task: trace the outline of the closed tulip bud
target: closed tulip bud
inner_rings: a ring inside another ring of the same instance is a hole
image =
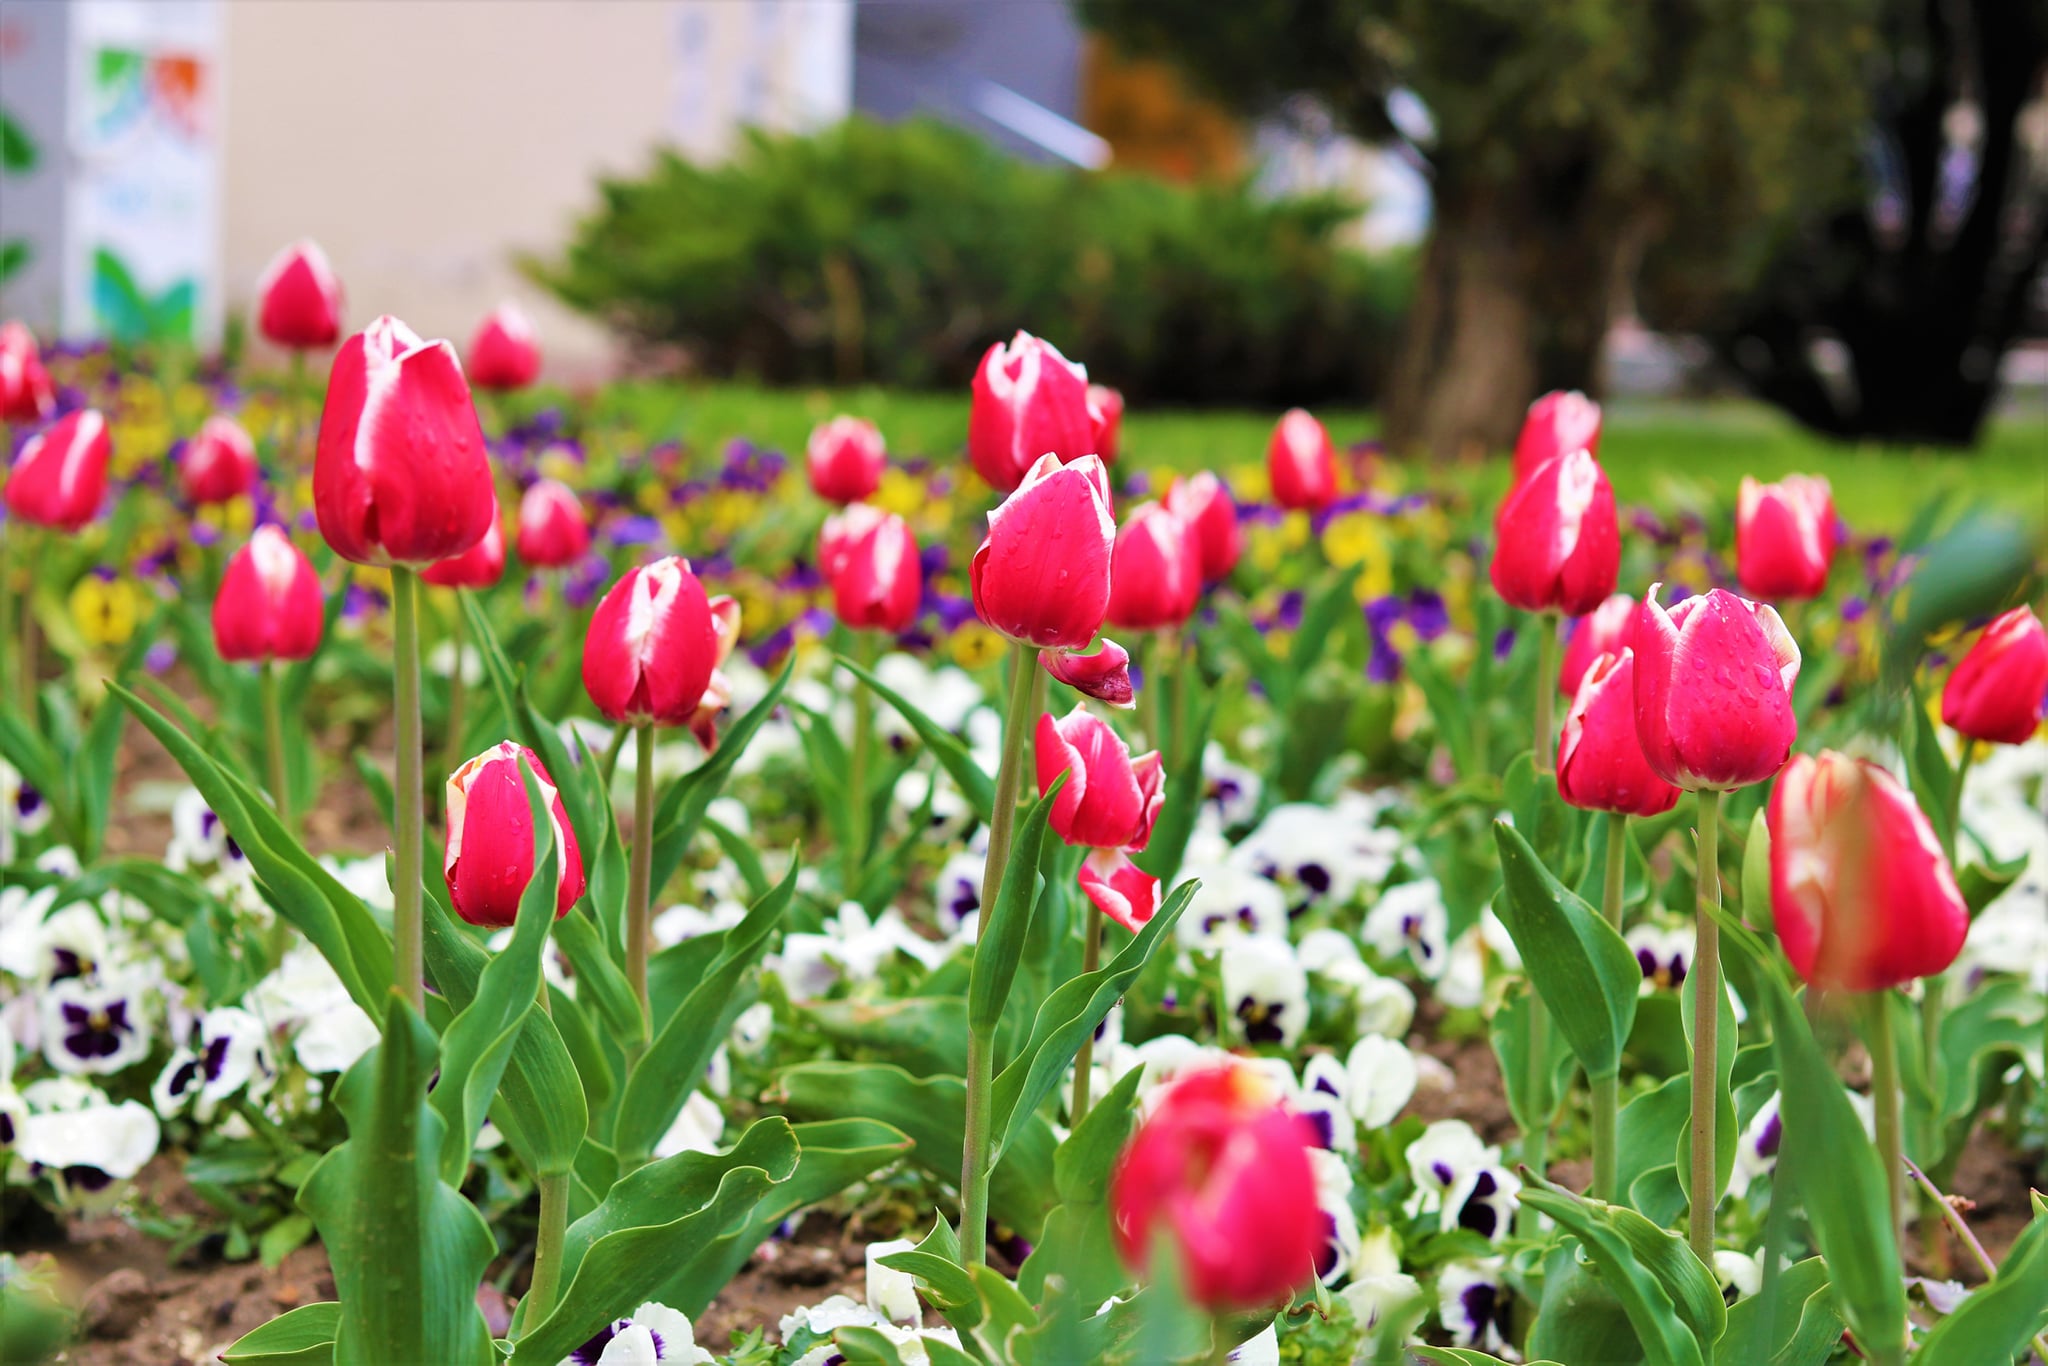
[[[1086,368],[1065,359],[1051,344],[1020,330],[1009,344],[995,343],[984,356],[973,381],[968,440],[969,459],[987,483],[1004,492],[1016,489],[1041,457],[1049,453],[1065,464],[1095,453],[1097,422],[1089,404]]]
[[[1184,521],[1198,552],[1204,584],[1215,584],[1229,577],[1242,552],[1242,535],[1234,502],[1222,480],[1212,472],[1204,471],[1175,482],[1167,493],[1166,506]]]
[[[818,556],[818,568],[829,579],[835,575],[856,544],[890,514],[871,504],[857,502],[826,518],[820,530]]]
[[[1774,609],[1720,589],[1679,602],[1668,611],[1655,600],[1661,585],[1655,585],[1637,610],[1634,634],[1636,719],[1638,735],[1652,771],[1684,791],[1730,790],[1766,780],[1784,766],[1798,733],[1791,695],[1801,662],[1799,650]]]
[[[1568,696],[1576,693],[1585,674],[1601,654],[1617,654],[1631,645],[1637,604],[1629,594],[1617,593],[1607,598],[1592,613],[1576,618],[1563,652],[1559,681],[1559,689]]]
[[[517,550],[522,560],[538,568],[557,568],[576,562],[589,548],[589,530],[582,506],[574,491],[554,479],[542,479],[529,486],[521,500],[517,538]]]
[[[425,342],[395,318],[386,316],[346,341],[335,356],[320,425],[314,475],[315,508],[322,536],[342,558],[362,564],[425,566],[460,554],[481,540],[495,516],[496,498],[483,438],[467,385],[452,347],[445,341]]]
[[[29,439],[13,462],[3,494],[10,515],[38,525],[75,532],[93,520],[105,494],[107,464],[111,453],[107,422],[98,410],[88,409],[72,412]]]
[[[1602,418],[1602,406],[1579,391],[1552,391],[1538,398],[1529,407],[1516,444],[1513,461],[1514,478],[1518,481],[1550,460],[1582,450],[1597,457]]]
[[[1615,589],[1619,567],[1620,542],[1614,495],[1604,471],[1588,452],[1580,450],[1543,464],[1513,486],[1502,501],[1495,518],[1496,546],[1489,577],[1503,600],[1523,611],[1581,616],[1594,611]]]
[[[1146,503],[1133,510],[1116,536],[1113,554],[1112,590],[1106,618],[1111,625],[1128,630],[1154,630],[1180,626],[1193,614],[1202,585],[1199,553],[1181,519],[1159,503]]]
[[[466,923],[500,928],[514,924],[521,900],[535,872],[535,832],[520,762],[523,758],[538,782],[550,816],[556,859],[556,916],[564,915],[585,890],[586,881],[577,842],[557,790],[540,759],[528,749],[506,740],[468,761],[448,779],[445,805],[447,824],[444,875],[454,909]]]
[[[308,557],[275,525],[258,526],[251,540],[229,559],[212,609],[212,623],[217,650],[225,661],[303,660],[318,647],[324,629],[324,604],[319,580]]]
[[[1758,598],[1778,601],[1811,599],[1824,591],[1835,553],[1835,516],[1829,485],[1824,478],[1793,475],[1776,484],[1762,484],[1747,476],[1741,482],[1737,507],[1736,538],[1738,579],[1744,591]]]
[[[858,503],[872,496],[879,487],[886,465],[886,445],[881,432],[872,422],[843,414],[813,429],[806,444],[806,466],[811,489],[822,499],[844,505]]]
[[[1942,718],[1947,725],[1969,739],[2021,745],[2038,729],[2048,697],[2048,633],[2030,607],[2020,606],[1994,619],[1950,674],[1942,695]]]
[[[541,360],[536,332],[526,314],[514,303],[508,301],[501,304],[482,321],[472,339],[467,358],[467,370],[470,380],[476,387],[491,391],[508,392],[529,387],[538,376]]]
[[[502,578],[506,560],[506,549],[501,527],[496,514],[494,497],[494,513],[484,537],[468,550],[456,556],[436,562],[421,571],[423,581],[437,586],[453,588],[489,588]]]
[[[341,334],[342,289],[321,247],[307,239],[287,248],[273,259],[258,282],[258,330],[273,344],[292,350],[320,349],[333,344]]]
[[[632,724],[685,725],[693,719],[719,660],[719,640],[706,594],[687,561],[671,556],[626,572],[599,603],[588,629],[582,663],[583,683],[597,709],[610,720]]]
[[[875,629],[899,635],[915,620],[922,598],[922,570],[916,538],[902,517],[884,513],[837,553],[831,580],[838,619],[850,629]]]
[[[48,415],[55,406],[54,387],[42,362],[36,341],[27,327],[15,320],[0,325],[0,423],[37,421]]]
[[[196,506],[224,503],[250,492],[258,479],[258,466],[254,443],[244,428],[230,416],[218,414],[208,418],[194,438],[185,443],[179,459],[180,486],[187,501]]]
[[[1125,401],[1120,391],[1112,387],[1098,384],[1090,384],[1087,389],[1087,399],[1095,427],[1094,452],[1107,464],[1114,464],[1120,449],[1121,423],[1125,408]]]
[[[1126,652],[1108,641],[1093,657],[1072,654],[1092,640],[1107,614],[1116,533],[1107,473],[1100,459],[1088,455],[1063,466],[1054,454],[1040,458],[1005,502],[988,514],[989,530],[970,565],[971,592],[980,620],[1008,638],[1041,648],[1041,663],[1053,676],[1087,694],[1122,706],[1133,701]]]
[[[1635,663],[1633,651],[1624,647],[1618,655],[1604,654],[1594,661],[1579,686],[1565,721],[1557,755],[1556,776],[1560,793],[1567,803],[1582,809],[1652,817],[1673,808],[1681,792],[1652,772],[1637,734],[1634,699]]]
[[[1172,1084],[1137,1130],[1114,1171],[1110,1193],[1111,1227],[1119,1254],[1132,1271],[1143,1274],[1160,1239],[1170,1245],[1191,1302],[1210,1313],[1272,1307],[1311,1279],[1327,1237],[1310,1152],[1313,1140],[1310,1123],[1286,1107],[1265,1077],[1245,1066],[1232,1064],[1191,1074]]]
[[[1333,444],[1322,424],[1304,409],[1294,408],[1283,415],[1270,438],[1267,455],[1268,473],[1274,502],[1288,510],[1322,510],[1337,498],[1337,469]]]
[[[1794,757],[1779,778],[1768,806],[1772,913],[1776,932],[1793,967],[1808,984],[1829,990],[1878,991],[1945,971],[1959,955],[1969,927],[1968,911],[1947,860],[1926,817],[1897,778],[1876,765],[1832,751]]]
[[[1108,917],[1134,932],[1154,915],[1159,905],[1159,881],[1139,869],[1125,855],[1145,848],[1163,802],[1163,766],[1157,751],[1133,758],[1127,746],[1107,723],[1079,707],[1063,720],[1041,715],[1035,735],[1036,775],[1041,796],[1064,774],[1068,775],[1054,803],[1048,822],[1067,844],[1093,849],[1077,879],[1084,891]]]

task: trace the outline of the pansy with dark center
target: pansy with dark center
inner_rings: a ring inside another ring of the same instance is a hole
[[[570,1353],[568,1360],[579,1366],[596,1366],[605,1349],[617,1335],[633,1325],[633,1319],[621,1318],[613,1321],[600,1330],[579,1347]],[[664,1344],[661,1335],[650,1329],[657,1360],[661,1359]]]
[[[1498,1183],[1491,1171],[1482,1171],[1477,1177],[1471,1193],[1459,1212],[1458,1220],[1459,1226],[1473,1231],[1489,1239],[1493,1238],[1501,1224],[1498,1214],[1488,1200],[1498,1192]]]
[[[1281,1044],[1287,1037],[1280,1021],[1285,1009],[1285,1002],[1266,1001],[1247,995],[1239,1001],[1235,1013],[1243,1024],[1247,1041],[1256,1044]]]
[[[123,1036],[133,1034],[134,1028],[128,1017],[128,1001],[116,999],[99,1008],[72,1002],[61,1003],[60,1010],[65,1027],[63,1047],[74,1056],[82,1060],[112,1057],[120,1051],[124,1042]]]

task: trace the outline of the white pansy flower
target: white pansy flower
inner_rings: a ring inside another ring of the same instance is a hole
[[[1286,941],[1288,918],[1286,897],[1274,882],[1236,867],[1226,865],[1191,868],[1182,881],[1199,880],[1199,886],[1174,929],[1181,947],[1194,951],[1212,951],[1251,936]]]
[[[639,1306],[626,1318],[616,1319],[566,1357],[558,1366],[712,1366],[714,1355],[694,1343],[694,1329],[687,1315],[650,1301]]]
[[[692,1092],[668,1130],[656,1145],[653,1156],[664,1158],[684,1152],[716,1153],[724,1131],[725,1119],[716,1102],[701,1090]]]
[[[254,1015],[238,1007],[221,1007],[206,1013],[195,1021],[186,1044],[176,1049],[152,1088],[152,1098],[159,1114],[167,1118],[190,1107],[196,1119],[208,1121],[219,1103],[246,1089],[249,1099],[260,1099],[273,1085],[277,1073],[266,1026]]]
[[[1508,1348],[1505,1335],[1513,1296],[1505,1283],[1502,1259],[1496,1257],[1452,1262],[1441,1269],[1437,1283],[1439,1319],[1456,1346],[1477,1348],[1498,1355]]]
[[[379,1040],[380,1032],[375,1022],[357,1005],[330,964],[316,948],[302,944],[288,950],[280,965],[245,997],[245,1006],[271,1029],[291,1032],[293,1054],[301,1066],[314,1073],[344,1072]]]
[[[678,904],[667,907],[654,917],[650,926],[658,946],[666,948],[696,937],[729,929],[744,920],[747,907],[735,900],[719,901],[708,911],[691,904]]]
[[[1417,1197],[1417,1209],[1422,1212],[1435,1212],[1441,1208],[1444,1197],[1471,1171],[1499,1164],[1499,1149],[1485,1143],[1466,1121],[1449,1119],[1433,1122],[1407,1148],[1404,1156]]]
[[[74,1074],[112,1074],[146,1057],[151,1042],[144,985],[132,979],[93,980],[69,978],[51,984],[41,998],[41,1031],[44,1057],[59,1071]]]
[[[1647,994],[1658,989],[1675,990],[1685,982],[1695,949],[1696,931],[1692,926],[1670,926],[1642,923],[1630,928],[1624,936],[1627,945],[1636,958],[1644,979],[1643,992]]]
[[[1442,976],[1448,965],[1448,917],[1439,884],[1431,877],[1384,888],[1367,917],[1363,927],[1364,938],[1385,961],[1391,962],[1405,956],[1425,979],[1434,980]]]
[[[1203,757],[1204,805],[1215,812],[1221,824],[1226,827],[1241,826],[1256,814],[1263,795],[1263,783],[1256,771],[1231,761],[1220,743],[1210,740],[1205,747]]]
[[[114,1106],[103,1102],[85,1107],[31,1111],[23,1123],[15,1146],[18,1157],[51,1177],[62,1203],[97,1208],[112,1199],[115,1183],[132,1178],[157,1153],[161,1126],[149,1107],[130,1100]]]
[[[1756,1294],[1761,1287],[1762,1277],[1761,1252],[1754,1256],[1723,1249],[1713,1253],[1713,1269],[1725,1300],[1732,1305],[1737,1300]]]
[[[1237,1366],[1279,1366],[1281,1359],[1277,1328],[1270,1322],[1262,1331],[1228,1352],[1227,1360]]]
[[[870,1243],[865,1250],[866,1284],[866,1302],[869,1309],[886,1319],[902,1323],[915,1323],[921,1321],[921,1310],[916,1292],[915,1279],[911,1274],[883,1265],[880,1258],[912,1250],[916,1247],[910,1239],[899,1239]]]
[[[1250,936],[1230,945],[1221,956],[1221,977],[1224,1005],[1240,1035],[1251,1045],[1273,1044],[1290,1048],[1297,1042],[1308,1021],[1307,977],[1285,940]]]
[[[1392,1122],[1412,1098],[1420,1077],[1414,1056],[1400,1041],[1380,1035],[1365,1035],[1353,1047],[1345,1062],[1346,1099],[1357,1122],[1371,1128],[1381,1128]]]

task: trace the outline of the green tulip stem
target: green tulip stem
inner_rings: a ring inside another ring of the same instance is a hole
[[[1593,1171],[1591,1192],[1595,1198],[1613,1203],[1617,1198],[1618,1119],[1618,1076],[1590,1081],[1591,1103],[1591,1134]],[[1617,933],[1622,929],[1628,817],[1623,813],[1608,813],[1606,820],[1606,858],[1602,908],[1604,918]]]
[[[306,411],[308,394],[305,351],[294,347],[290,353],[287,403],[289,431],[285,459],[279,462],[286,470],[296,472],[302,465],[307,424]],[[304,465],[309,466],[311,462],[305,460]]]
[[[5,538],[0,540],[0,641],[11,640],[15,633],[13,584],[14,578],[13,551],[15,543],[22,540],[25,523],[19,519],[9,519],[0,533]],[[16,694],[16,671],[13,656],[20,652],[10,649],[9,659],[0,663],[0,694],[0,698],[24,694]],[[9,450],[9,434],[6,424],[0,424],[0,451]],[[26,613],[26,580],[24,580],[21,610]],[[33,725],[33,718],[25,715],[23,719]]]
[[[391,571],[394,642],[396,733],[396,884],[394,888],[394,985],[416,1012],[423,1010],[423,748],[420,697],[420,675],[417,573],[408,567],[394,566]]]
[[[1150,748],[1158,752],[1163,760],[1169,760],[1169,745],[1165,722],[1164,680],[1172,658],[1169,636],[1164,631],[1148,635],[1142,643],[1144,662],[1144,686],[1141,701],[1144,711],[1143,731]]]
[[[1069,1127],[1078,1127],[1090,1107],[1094,1034],[1092,1030],[1082,1040],[1075,1060],[1075,1073]],[[1102,911],[1091,899],[1086,912],[1084,938],[1083,975],[1094,973],[1099,968],[1103,916]]]
[[[1173,690],[1173,716],[1171,728],[1172,751],[1168,756],[1170,769],[1185,757],[1190,738],[1188,734],[1189,718],[1194,684],[1199,675],[1187,633],[1184,627],[1172,637],[1171,654],[1175,667],[1175,684]]]
[[[1940,1042],[1945,1011],[1947,981],[1945,975],[1938,973],[1924,979],[1924,996],[1921,1010],[1922,1050],[1927,1088],[1939,1108],[1945,1087]],[[1975,743],[1968,737],[1962,737],[1962,746],[1949,795],[1946,851],[1953,873],[1960,874],[1959,854],[1962,842],[1960,815],[1963,791],[1974,757]]]
[[[644,722],[634,725],[636,756],[634,820],[625,931],[625,970],[640,1010],[640,1040],[634,1051],[644,1047],[651,1037],[647,975],[650,923],[654,809],[653,724]]]
[[[539,1176],[540,1214],[532,1274],[523,1317],[523,1330],[530,1332],[545,1322],[553,1309],[560,1281],[563,1247],[567,1223],[569,1187],[568,1173]]]
[[[873,698],[867,686],[856,677],[852,682],[853,723],[849,763],[849,788],[848,839],[841,882],[841,894],[849,899],[859,897],[864,867],[871,838],[869,777],[874,729]],[[873,669],[875,632],[860,629],[854,632],[855,661],[865,669]]]
[[[1536,673],[1533,749],[1535,771],[1539,774],[1554,773],[1556,737],[1553,727],[1558,668],[1557,615],[1546,612],[1538,616],[1538,651]]]
[[[464,752],[464,730],[465,694],[464,663],[468,649],[466,619],[459,600],[462,589],[457,588],[449,590],[456,596],[450,626],[450,641],[453,647],[453,659],[448,686],[448,702],[444,740],[444,768],[452,774],[468,757]]]
[[[997,777],[977,921],[977,943],[983,942],[1009,856],[1026,747],[1033,731],[1039,669],[1030,645],[1013,641],[1010,656],[1009,694],[1004,727],[1004,746]],[[985,1263],[992,1106],[994,1040],[991,1032],[970,1029],[968,1044],[959,1238],[963,1263],[971,1268]]]
[[[289,783],[277,678],[278,666],[275,661],[267,661],[260,666],[259,680],[266,739],[267,768],[272,799],[279,819],[289,832],[295,824]]]
[[[1690,1093],[1690,1201],[1688,1231],[1690,1247],[1705,1264],[1712,1265],[1718,1197],[1716,1137],[1718,1070],[1718,1024],[1722,995],[1718,927],[1714,913],[1721,903],[1718,859],[1719,791],[1703,790],[1697,793],[1696,946],[1691,972],[1695,1010]]]
[[[1887,990],[1869,993],[1864,997],[1867,1031],[1866,1044],[1871,1058],[1876,1147],[1885,1173],[1889,1221],[1896,1239],[1903,1237],[1904,1189],[1906,1177],[1903,1161],[1901,1090],[1896,1042]]]

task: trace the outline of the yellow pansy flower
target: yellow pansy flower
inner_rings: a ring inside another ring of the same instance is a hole
[[[126,643],[133,634],[141,605],[140,595],[132,582],[124,578],[106,579],[95,573],[86,575],[73,589],[69,601],[72,616],[82,636],[93,644],[118,646]]]
[[[963,669],[972,670],[991,664],[1002,656],[1007,643],[1002,636],[979,622],[975,621],[964,624],[952,634],[951,644],[954,661]]]

